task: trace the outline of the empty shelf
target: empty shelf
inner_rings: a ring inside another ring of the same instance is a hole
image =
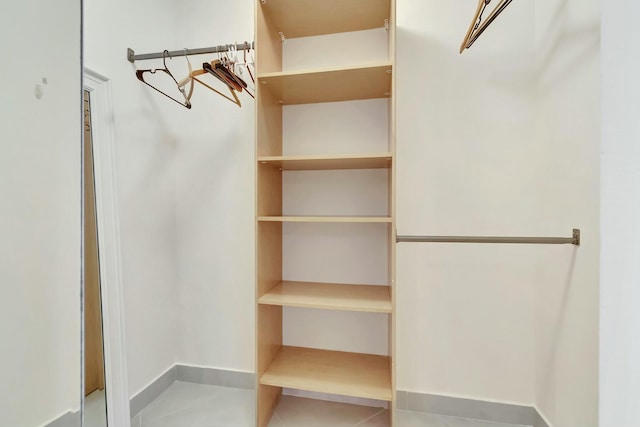
[[[378,28],[384,27],[385,19],[389,19],[391,9],[390,0],[267,0],[262,7],[264,13],[268,16],[276,31],[281,32],[288,38],[293,38]]]
[[[302,282],[282,281],[258,300],[260,304],[298,307],[366,312],[391,313],[392,309],[390,291],[389,286],[356,285]]]
[[[285,105],[344,101],[349,100],[383,98],[390,97],[392,64],[380,64],[370,66],[317,70],[298,72],[280,72],[263,74],[258,76],[262,88],[268,89],[277,100]]]
[[[260,379],[260,384],[317,392],[388,401],[392,400],[389,356],[383,356],[283,346],[267,370]]]
[[[266,222],[299,222],[322,223],[391,223],[392,221],[391,217],[371,216],[362,216],[358,217],[352,216],[259,216],[257,221]]]
[[[287,156],[259,157],[258,160],[261,164],[269,165],[284,170],[323,170],[346,169],[372,169],[391,168],[392,153],[382,153],[380,154],[359,154],[343,155],[317,156]]]

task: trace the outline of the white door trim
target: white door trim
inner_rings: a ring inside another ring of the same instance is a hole
[[[108,426],[113,427],[130,427],[130,413],[126,358],[123,286],[119,219],[115,137],[111,91],[111,82],[103,76],[85,68],[83,75],[83,87],[90,92],[92,136],[94,163],[96,206],[103,326],[105,377]]]

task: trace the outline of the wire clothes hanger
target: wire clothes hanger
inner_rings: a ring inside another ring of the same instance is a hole
[[[229,51],[230,52],[231,70],[239,82],[242,84],[245,91],[248,95],[255,99],[255,95],[251,92],[255,92],[255,87],[251,87],[251,91],[248,84],[242,78],[246,78],[243,72],[243,65],[248,72],[249,76],[251,79],[252,85],[255,85],[255,81],[247,63],[246,50],[244,50],[244,62],[239,62],[238,59],[237,46],[237,42],[236,45],[232,45]],[[248,50],[248,44],[246,41],[245,46]]]
[[[226,80],[221,77],[221,76],[214,72],[210,64],[206,63],[203,63],[203,68],[198,70],[194,70],[191,74],[191,78],[195,81],[216,93],[224,98],[241,107],[241,103],[235,92],[236,92],[229,84]],[[219,80],[223,82],[229,91],[233,98],[230,97],[201,80],[198,76],[204,75],[206,74],[211,74]],[[213,71],[210,72],[209,69]]]
[[[479,0],[476,11],[470,26],[460,47],[460,54],[466,49],[469,49],[488,27],[506,8],[513,0],[500,0],[497,6],[492,11],[485,21],[483,23],[482,18],[485,10],[492,0]]]
[[[188,76],[178,81],[166,65],[166,57],[179,56],[181,52],[177,51],[173,52],[166,50],[157,54],[138,55],[145,57],[137,59],[152,59],[162,54],[163,68],[136,70],[136,77],[143,83],[175,102],[189,109],[192,107],[191,101],[196,81],[226,99],[241,107],[241,103],[236,92],[245,91],[250,97],[255,98],[255,79],[247,61],[246,50],[252,49],[251,45],[245,41],[244,45],[233,45],[219,46],[214,49],[200,49],[210,51],[205,53],[217,53],[219,58],[208,63],[204,61],[202,69],[194,70],[188,56],[201,53],[197,50],[189,50],[185,48],[183,51],[189,70]],[[159,71],[167,75],[171,78],[184,98],[184,102],[168,93],[150,83],[148,74],[155,74]],[[230,96],[222,92],[206,82],[200,76],[210,74],[226,86],[229,91]],[[246,68],[251,80],[248,85],[244,78],[242,66]],[[238,50],[244,50],[244,64],[238,60]],[[251,54],[252,61],[253,65],[253,54]]]
[[[168,50],[163,51],[163,68],[151,69],[140,70],[136,70],[136,77],[143,83],[147,85],[163,95],[169,98],[179,104],[187,108],[187,109],[191,109],[191,105],[190,101],[185,92],[183,88],[180,87],[177,81],[166,65],[166,58],[169,54]],[[147,82],[144,78],[145,73],[154,74],[159,71],[163,72],[168,75],[169,75],[176,85],[178,89],[185,99],[184,103],[173,97]]]
[[[247,41],[245,41],[245,47],[247,47],[243,50],[244,60],[244,64],[243,64],[247,70],[254,85],[255,85],[255,80],[251,71],[248,63],[247,62],[247,50],[249,50],[249,45]],[[253,63],[253,58],[252,61]]]
[[[185,47],[184,51],[184,55],[187,62],[189,71],[187,76],[183,79],[176,84],[178,84],[178,88],[185,98],[190,103],[191,98],[193,94],[194,86],[194,82],[191,76],[193,69],[187,54],[187,50]],[[189,91],[187,95],[185,88],[188,83],[190,83]]]

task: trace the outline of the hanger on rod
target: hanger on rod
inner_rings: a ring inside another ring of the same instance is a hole
[[[140,70],[136,70],[136,76],[141,82],[145,84],[172,100],[190,110],[191,106],[190,100],[187,97],[183,88],[181,89],[177,81],[166,65],[166,58],[169,54],[168,50],[163,51],[163,68],[151,69]],[[175,98],[169,95],[146,81],[144,77],[146,73],[155,74],[160,71],[171,77],[171,78],[178,88],[178,89],[184,97],[186,101],[182,102]]]
[[[253,81],[253,76],[250,70],[246,61],[246,50],[244,50],[244,62],[239,64],[237,50],[237,43],[230,46],[228,58],[229,58],[229,63],[227,67],[235,78],[243,87],[246,93],[250,96],[255,99],[255,95],[251,92],[256,90],[253,86],[250,91],[248,84],[243,78],[244,76],[242,66],[246,68],[252,80],[252,83],[255,84],[255,81]],[[245,42],[245,46],[248,46],[247,42]]]
[[[255,80],[249,66],[249,63],[247,63],[247,50],[249,50],[249,45],[247,41],[245,41],[245,49],[243,49],[244,61],[244,65],[248,72],[252,82],[255,86]],[[253,62],[253,57],[252,59],[252,64]]]
[[[513,0],[498,0],[499,2],[495,8],[491,12],[484,22],[482,19],[484,13],[491,1],[492,0],[479,0],[477,8],[472,21],[464,39],[460,47],[460,54],[466,49],[470,48],[491,23],[500,15]]]
[[[229,45],[212,48],[196,49],[170,52],[166,50],[162,52],[163,68],[143,70],[136,70],[136,75],[139,80],[165,96],[189,109],[191,108],[191,100],[196,82],[204,86],[237,105],[241,107],[241,103],[236,92],[245,92],[255,99],[255,80],[247,62],[246,50],[252,49],[252,45],[245,41],[244,45]],[[146,73],[155,74],[159,71],[167,75],[171,78],[184,98],[184,102],[167,93],[150,83]],[[189,71],[186,77],[178,81],[166,66],[166,57],[178,56],[181,52],[185,56]],[[208,63],[204,61],[202,69],[194,70],[188,56],[194,54],[202,54],[205,53],[217,53],[219,58]],[[201,76],[210,74],[223,83],[229,91],[230,95],[222,92],[203,80]],[[241,65],[246,67],[253,83],[251,88],[241,76],[242,72]],[[159,54],[145,54],[143,55],[133,55],[132,59],[155,59]],[[244,64],[238,61],[238,50],[244,50]]]
[[[223,78],[214,72],[209,72],[208,69],[211,69],[211,65],[207,63],[203,63],[203,68],[198,70],[194,70],[191,74],[191,78],[195,81],[216,93],[226,99],[241,107],[241,103],[235,92],[236,92]],[[233,97],[233,98],[230,97],[206,83],[198,77],[206,74],[210,74],[212,75],[225,84],[225,85]]]
[[[218,60],[211,62],[211,66],[213,71],[214,71],[230,84],[236,91],[242,92],[243,88],[247,88],[247,84],[239,77],[234,73],[233,68],[236,60],[231,58],[229,54],[232,48],[230,46],[228,53],[224,55],[219,56]]]
[[[243,87],[232,75],[220,62],[219,60],[215,60],[210,63],[203,63],[203,69],[216,77],[226,84],[232,89],[236,91],[241,92]]]
[[[177,83],[180,91],[189,103],[193,94],[194,86],[194,82],[191,76],[192,70],[193,72],[192,65],[188,57],[187,50],[185,47],[184,51],[184,55],[187,62],[189,71],[187,76],[183,79],[178,82]],[[188,94],[186,93],[185,86],[190,83]]]

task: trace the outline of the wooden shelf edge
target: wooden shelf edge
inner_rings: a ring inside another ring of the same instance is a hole
[[[258,157],[257,161],[259,164],[290,171],[310,171],[333,170],[353,170],[376,169],[389,169],[392,167],[393,155],[390,153],[376,153],[374,154],[355,154],[333,155],[282,156],[266,156]]]
[[[359,285],[311,282],[282,281],[264,295],[258,299],[258,304],[318,309],[392,314],[392,306],[390,290],[389,286],[379,285]]]
[[[260,222],[297,222],[320,223],[392,223],[392,217],[372,216],[260,216],[256,218]]]
[[[386,401],[393,401],[393,393],[391,388],[390,357],[366,354],[342,352],[298,347],[283,346],[280,350],[267,370],[260,378],[259,384],[270,386],[291,388],[301,390]]]
[[[385,62],[383,63],[361,65],[356,65],[345,67],[330,67],[314,69],[283,71],[257,74],[257,79],[286,78],[284,77],[299,76],[336,72],[349,71],[356,71],[379,68],[388,68],[393,70],[393,64],[389,62]]]
[[[257,162],[289,161],[321,160],[340,160],[344,159],[348,160],[355,159],[393,159],[393,154],[389,152],[383,152],[385,153],[357,154],[347,154],[325,155],[302,155],[280,156],[261,156],[257,157]]]
[[[268,16],[273,24],[273,31],[282,32],[288,38],[294,38],[346,32],[359,31],[384,27],[384,20],[391,18],[391,0],[323,0],[319,2],[314,0],[270,0],[264,2],[260,7],[264,14]]]
[[[390,64],[362,67],[348,67],[306,71],[267,73],[258,76],[261,89],[267,90],[278,103],[284,105],[290,105],[314,103],[341,102],[345,101],[389,98],[392,90],[392,68]]]

